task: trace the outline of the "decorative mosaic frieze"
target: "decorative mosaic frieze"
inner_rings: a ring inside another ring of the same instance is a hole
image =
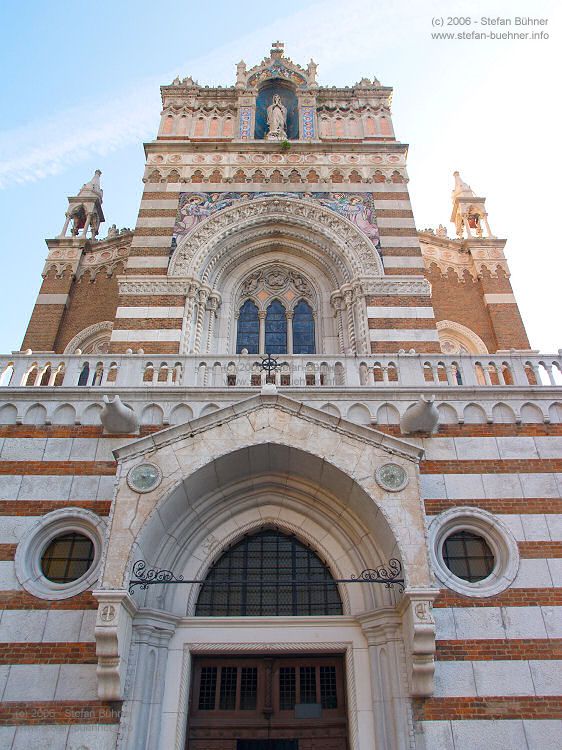
[[[374,205],[374,194],[370,192],[361,193],[345,192],[260,192],[212,192],[180,193],[179,207],[174,230],[174,238],[183,237],[192,233],[198,225],[210,216],[221,210],[232,206],[239,201],[252,201],[265,198],[299,199],[318,204],[343,217],[351,222],[368,238],[375,248],[379,248],[379,231],[376,221]]]
[[[246,140],[251,138],[252,107],[241,107],[239,117],[239,135],[240,139]]]
[[[316,138],[314,119],[315,107],[313,106],[304,106],[301,108],[302,116],[302,138],[305,140],[311,140]]]

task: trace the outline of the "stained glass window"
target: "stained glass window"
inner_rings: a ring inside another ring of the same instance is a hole
[[[239,311],[236,352],[241,353],[244,348],[248,350],[248,353],[255,354],[259,352],[259,331],[258,308],[251,300],[247,300],[242,306]]]
[[[294,307],[293,328],[293,354],[311,354],[315,353],[315,337],[314,322],[312,310],[308,303],[302,300]]]
[[[265,345],[266,353],[274,355],[287,353],[287,327],[286,312],[284,306],[277,300],[273,300],[267,308],[265,323]]]
[[[299,615],[334,615],[343,614],[338,590],[329,570],[315,553],[294,537],[286,535],[274,529],[268,529],[246,537],[223,554],[211,569],[201,589],[196,608],[195,616],[252,616]]]

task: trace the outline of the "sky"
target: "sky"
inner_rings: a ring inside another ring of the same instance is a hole
[[[95,6],[63,0],[30,0],[26,3],[0,3],[0,234],[1,282],[0,353],[19,349],[39,288],[47,249],[44,240],[61,232],[68,196],[73,194],[101,168],[106,222],[99,233],[102,238],[110,225],[135,227],[142,187],[144,156],[142,143],[155,138],[161,107],[159,86],[188,74],[204,85],[233,85],[236,63],[243,58],[250,67],[267,55],[274,39],[284,41],[287,56],[301,64],[316,60],[320,85],[352,85],[366,75],[394,87],[393,120],[398,140],[410,144],[408,168],[414,216],[419,229],[445,224],[454,237],[450,219],[453,172],[458,169],[478,195],[485,196],[492,232],[508,240],[506,248],[513,286],[533,348],[549,354],[562,348],[559,295],[562,266],[558,219],[561,212],[561,117],[559,76],[562,69],[562,4],[554,0],[333,0],[269,3],[247,0],[242,6],[223,0],[211,4],[169,0],[159,5],[150,0],[97,0]],[[549,39],[434,39],[431,34],[442,31],[547,32]],[[515,17],[548,19],[546,26],[515,26]],[[512,19],[512,25],[483,26],[481,18]],[[472,22],[445,28],[449,17]]]

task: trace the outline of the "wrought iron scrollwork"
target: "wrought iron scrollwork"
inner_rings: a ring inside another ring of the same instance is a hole
[[[145,561],[139,560],[133,566],[132,573],[132,577],[129,584],[129,593],[132,593],[136,586],[146,590],[149,585],[157,584],[176,583],[184,582],[183,576],[175,576],[173,572],[165,569],[152,568],[148,568]]]
[[[148,568],[145,561],[139,560],[133,565],[132,576],[129,583],[129,593],[133,592],[136,587],[146,590],[148,586],[160,584],[203,584],[219,586],[242,583],[241,579],[222,579],[214,582],[192,579],[187,580],[181,575],[177,576],[170,570],[155,568]],[[404,592],[405,584],[404,578],[400,577],[402,572],[402,564],[397,558],[391,558],[389,562],[374,569],[366,569],[361,572],[346,579],[332,579],[334,583],[343,583],[382,584],[387,588],[392,590],[396,584],[400,593]],[[290,579],[279,582],[266,582],[267,586],[283,586],[295,584],[300,586],[313,585],[319,586],[325,582],[314,579],[306,579],[294,580]]]
[[[362,582],[379,583],[384,584],[386,588],[393,588],[396,583],[400,592],[404,592],[404,579],[400,577],[402,570],[401,562],[395,558],[391,558],[387,565],[382,565],[374,569],[366,569],[356,576],[352,576],[352,579],[358,582]]]

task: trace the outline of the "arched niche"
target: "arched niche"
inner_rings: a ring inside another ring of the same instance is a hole
[[[277,79],[267,81],[261,86],[256,99],[255,126],[254,135],[255,139],[264,139],[268,133],[267,114],[267,108],[272,104],[273,98],[277,94],[280,98],[282,103],[286,109],[286,131],[288,140],[298,140],[299,136],[299,125],[298,102],[294,87],[287,82]]]

